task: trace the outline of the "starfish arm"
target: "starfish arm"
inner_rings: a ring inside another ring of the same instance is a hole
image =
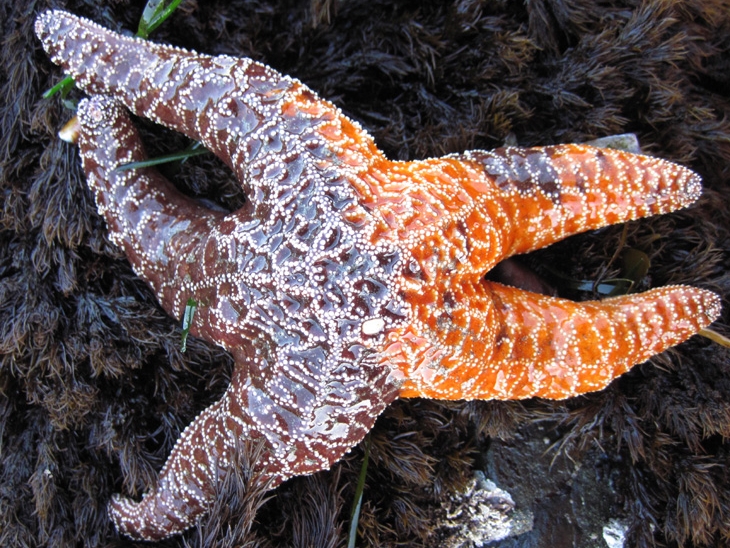
[[[223,218],[223,214],[205,207],[181,193],[165,178],[152,168],[120,170],[118,166],[147,159],[143,146],[125,108],[111,97],[95,96],[81,102],[78,110],[79,130],[78,141],[82,163],[89,186],[94,194],[98,209],[106,222],[111,240],[123,249],[136,272],[150,283],[168,312],[176,316],[181,312],[165,305],[174,297],[167,288],[170,276],[178,269],[178,262],[183,262],[200,244],[205,235]]]
[[[296,158],[304,153],[311,154],[323,161],[323,168],[337,155],[338,161],[357,167],[369,162],[371,156],[380,154],[369,135],[356,123],[349,120],[332,104],[323,100],[300,82],[251,59],[205,55],[118,34],[88,20],[59,10],[42,13],[36,21],[36,33],[52,60],[73,76],[80,87],[89,93],[113,95],[137,116],[145,117],[200,141],[232,168],[241,182],[264,188],[264,193],[252,192],[250,199],[256,202],[267,198],[267,178],[279,183],[289,170],[298,173]],[[271,153],[286,160],[274,162]]]
[[[700,177],[688,169],[662,159],[584,145],[558,145],[532,148],[504,148],[491,151],[474,151],[442,158],[411,162],[392,162],[384,171],[382,163],[373,163],[362,177],[375,190],[368,194],[361,191],[380,222],[376,237],[395,239],[406,243],[426,270],[425,263],[458,264],[478,274],[483,274],[505,258],[543,247],[573,234],[651,215],[665,213],[687,206],[698,198],[701,192]]]
[[[115,493],[109,505],[109,515],[120,533],[139,540],[159,540],[191,527],[199,516],[205,513],[214,496],[219,474],[224,473],[232,457],[236,436],[244,437],[247,424],[235,421],[228,425],[225,416],[230,405],[230,396],[227,392],[224,397],[212,406],[204,410],[183,432],[178,439],[160,474],[156,486],[144,495],[140,503]]]
[[[273,352],[272,359],[282,362],[275,369],[267,365],[266,350],[234,352],[236,364],[230,386],[222,398],[204,411],[182,433],[169,456],[154,488],[145,494],[140,502],[118,495],[113,498],[109,508],[110,516],[120,532],[132,538],[144,540],[158,540],[188,529],[208,509],[213,500],[221,474],[226,474],[231,466],[239,439],[262,440],[264,445],[260,460],[252,464],[259,470],[261,479],[268,482],[271,488],[292,477],[327,469],[363,438],[384,408],[397,397],[397,388],[388,382],[388,370],[378,367],[367,357],[358,360],[357,369],[351,363],[334,359],[320,348],[297,349],[281,348]],[[333,369],[326,382],[316,381],[314,372],[329,368]],[[276,375],[271,371],[283,369],[286,374]],[[266,343],[259,339],[255,345],[265,347]]]
[[[87,19],[59,10],[43,12],[36,20],[35,31],[50,58],[75,79],[77,85],[89,94],[112,95],[138,116],[145,117],[203,142],[211,150],[233,167],[227,132],[220,132],[230,124],[230,116],[237,116],[243,133],[247,125],[251,131],[261,125],[264,113],[257,113],[245,103],[237,104],[230,97],[237,83],[231,75],[235,66],[242,75],[248,70],[260,76],[264,87],[275,74],[249,59],[203,56],[179,48],[157,44],[135,37],[122,35],[109,30]],[[216,100],[225,101],[226,107],[218,106]],[[261,92],[271,92],[274,86]]]
[[[405,379],[400,396],[448,399],[521,399],[535,396],[560,399],[604,388],[611,380],[654,355],[685,340],[716,319],[720,313],[720,298],[712,292],[685,286],[668,286],[637,294],[587,302],[576,302],[533,293],[491,282],[481,281],[475,284],[465,283],[443,302],[419,304],[413,311],[417,321],[395,337],[388,352],[393,363],[398,365]]]
[[[570,144],[522,149],[508,147],[489,152],[473,151],[458,156],[464,162],[476,166],[481,172],[481,179],[465,181],[471,192],[484,190],[483,195],[477,199],[484,216],[501,229],[505,257],[544,247],[574,234],[648,216],[667,213],[688,206],[699,198],[701,191],[701,178],[689,169],[662,159],[620,151],[583,145]]]

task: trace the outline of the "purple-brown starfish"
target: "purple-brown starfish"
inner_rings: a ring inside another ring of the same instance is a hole
[[[205,411],[182,433],[156,483],[140,502],[115,496],[109,511],[120,532],[136,538],[159,539],[190,527],[210,505],[219,471],[230,467],[237,439],[262,439],[266,445],[260,467],[274,485],[290,477],[326,469],[362,439],[384,408],[398,397],[462,399],[564,398],[602,388],[633,365],[690,337],[720,314],[719,297],[694,287],[674,286],[602,301],[577,303],[485,281],[482,276],[503,258],[537,249],[578,232],[687,206],[701,194],[699,177],[687,169],[659,159],[577,145],[470,152],[421,161],[395,162],[386,159],[363,129],[301,83],[247,58],[212,57],[122,36],[67,13],[52,10],[39,16],[35,29],[46,50],[92,97],[79,105],[79,144],[84,170],[113,241],[125,251],[136,272],[149,282],[167,312],[180,319],[190,298],[199,303],[191,332],[230,350],[237,364],[225,396]],[[250,197],[244,208],[229,214],[211,210],[184,196],[153,169],[117,170],[120,165],[146,158],[126,109],[201,141],[231,167]]]

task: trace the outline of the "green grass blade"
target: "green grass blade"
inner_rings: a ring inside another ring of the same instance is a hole
[[[45,99],[52,97],[58,93],[62,93],[63,98],[74,87],[74,81],[71,76],[67,76],[51,88],[45,91],[42,96]]]
[[[371,440],[368,435],[364,448],[364,455],[360,473],[357,484],[351,514],[351,518],[347,548],[355,548],[357,534],[357,530],[363,495],[369,458]]]
[[[191,328],[194,316],[198,303],[193,299],[188,299],[184,313],[182,324],[182,337],[181,352],[186,352],[186,346],[187,338]]]
[[[196,142],[182,151],[177,152],[138,162],[132,162],[119,166],[116,170],[121,171],[155,166],[176,161],[183,161],[191,157],[202,155],[210,152],[205,148],[203,148],[201,144]]]
[[[137,36],[145,39],[169,17],[179,5],[182,0],[173,0],[167,7],[165,0],[148,0],[139,23],[137,32]]]

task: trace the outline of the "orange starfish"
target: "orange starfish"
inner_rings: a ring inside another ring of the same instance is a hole
[[[707,291],[681,286],[660,288],[638,295],[581,303],[535,294],[484,280],[483,275],[504,258],[537,249],[575,233],[688,206],[701,194],[700,178],[686,168],[659,159],[577,145],[472,152],[414,162],[393,162],[384,157],[365,130],[301,83],[249,59],[212,57],[122,36],[67,13],[52,10],[39,16],[35,29],[47,52],[93,97],[79,105],[79,144],[84,169],[113,241],[124,249],[137,273],[149,282],[166,311],[180,319],[189,298],[199,302],[191,332],[230,350],[237,364],[224,398],[206,410],[181,434],[156,484],[140,503],[117,497],[111,502],[111,516],[121,532],[137,538],[159,539],[186,529],[209,507],[220,472],[230,466],[238,438],[264,439],[265,451],[259,466],[274,483],[327,468],[363,438],[383,409],[398,397],[464,399],[564,398],[602,388],[633,365],[690,337],[720,314],[719,297]],[[250,195],[246,207],[231,213],[210,210],[182,195],[153,169],[115,170],[119,165],[146,157],[125,108],[200,140],[229,165]]]

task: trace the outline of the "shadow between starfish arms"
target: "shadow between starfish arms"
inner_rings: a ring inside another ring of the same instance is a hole
[[[259,466],[274,485],[294,476],[329,468],[365,436],[379,414],[398,397],[469,399],[564,398],[599,389],[634,365],[690,337],[720,314],[718,295],[685,285],[657,288],[642,294],[578,303],[485,281],[483,275],[502,259],[537,249],[576,233],[645,216],[670,212],[693,203],[701,193],[700,178],[688,169],[660,159],[578,145],[473,151],[420,161],[388,161],[361,127],[299,82],[248,58],[213,57],[123,36],[60,10],[40,14],[35,29],[46,51],[91,97],[79,105],[78,143],[84,171],[113,242],[124,250],[136,272],[149,283],[168,314],[180,319],[190,298],[199,303],[190,332],[229,349],[236,363],[228,391],[183,431],[157,481],[139,503],[116,495],[109,508],[118,531],[133,538],[155,540],[186,530],[209,508],[219,471],[232,465],[237,439],[261,439],[265,448]],[[116,170],[121,164],[146,159],[128,110],[197,139],[227,163],[250,196],[245,208],[229,213],[210,210],[184,196],[154,169]]]

